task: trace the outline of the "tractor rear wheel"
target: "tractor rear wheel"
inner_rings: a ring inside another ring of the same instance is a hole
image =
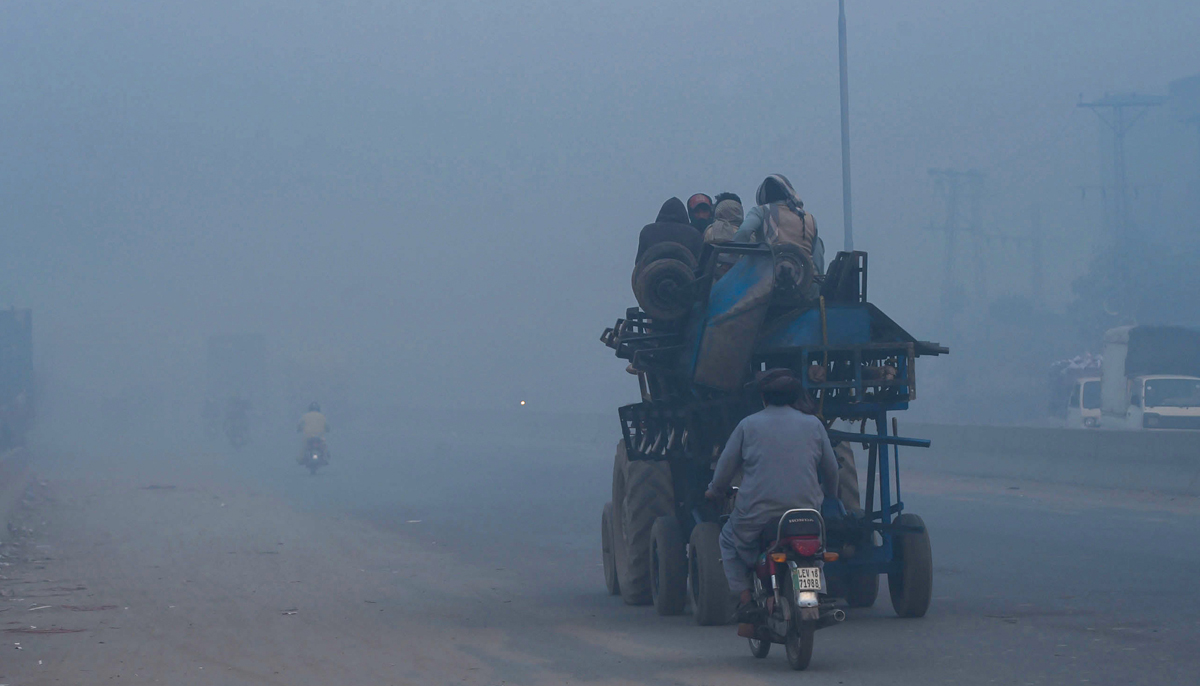
[[[605,504],[602,513],[601,531],[602,537],[602,556],[605,585],[610,595],[618,595],[620,591],[615,559],[613,540],[612,515],[613,509],[612,502]]]
[[[898,616],[906,618],[918,618],[926,615],[932,596],[932,555],[929,535],[922,519],[914,514],[903,514],[894,521],[898,525],[920,530],[898,533],[893,536],[894,554],[899,570],[888,574],[889,591],[894,609]]]
[[[613,491],[612,539],[615,567],[622,597],[628,605],[646,605],[652,603],[650,572],[650,548],[651,530],[656,519],[671,512],[673,495],[669,465],[664,462],[628,460],[623,439],[618,444],[614,462]]]
[[[703,522],[693,528],[688,548],[689,581],[694,617],[697,623],[703,626],[722,625],[729,622],[733,611],[732,598],[721,560],[719,541],[721,526],[714,522]]]
[[[854,573],[850,576],[846,584],[847,592],[846,601],[851,608],[868,608],[873,606],[877,600],[879,588],[879,574]]]
[[[652,527],[650,560],[651,564],[651,585],[653,602],[659,615],[670,616],[682,614],[686,606],[688,567],[685,544],[679,523],[674,515],[657,517]]]

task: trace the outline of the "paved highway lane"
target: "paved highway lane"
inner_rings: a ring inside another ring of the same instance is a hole
[[[39,465],[50,500],[34,505],[33,530],[0,583],[0,608],[0,622],[84,629],[77,634],[4,634],[23,645],[0,661],[2,683],[67,683],[119,676],[128,683],[725,684],[729,683],[902,684],[952,683],[1057,684],[1193,683],[1200,664],[1193,648],[1200,636],[1200,596],[1192,586],[1200,574],[1200,505],[1193,499],[922,474],[916,453],[905,461],[905,503],[930,525],[935,555],[935,600],[926,619],[895,619],[884,588],[875,609],[851,611],[846,624],[819,633],[811,668],[801,676],[788,670],[781,650],[756,661],[730,627],[696,627],[689,616],[664,618],[605,595],[599,563],[598,516],[609,490],[611,447],[599,441],[422,427],[359,443],[334,436],[334,465],[314,479],[265,446],[235,457],[197,451],[48,456]],[[62,606],[130,608],[88,612],[64,610]]]

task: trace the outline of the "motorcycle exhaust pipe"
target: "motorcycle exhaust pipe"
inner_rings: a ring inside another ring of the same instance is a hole
[[[846,616],[845,612],[840,609],[834,609],[834,610],[820,617],[817,623],[816,629],[821,629],[833,626],[842,622],[845,620]]]

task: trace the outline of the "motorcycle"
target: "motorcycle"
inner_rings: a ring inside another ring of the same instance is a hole
[[[232,448],[239,450],[250,443],[250,402],[239,398],[232,398],[228,401],[224,421],[224,430],[227,440]]]
[[[825,552],[825,525],[821,513],[812,509],[792,509],[782,515],[777,525],[766,527],[760,539],[760,550],[754,575],[753,602],[756,608],[755,622],[739,625],[739,635],[748,638],[751,652],[757,658],[766,658],[773,643],[784,644],[789,666],[795,670],[805,670],[811,660],[815,631],[836,624],[846,619],[844,611],[835,608],[833,600],[822,595],[827,590],[821,563],[836,559],[836,554]]]
[[[315,475],[318,468],[328,464],[328,454],[327,445],[324,439],[320,437],[310,437],[305,440],[304,449],[301,455],[300,462],[302,465],[309,469],[311,475]]]

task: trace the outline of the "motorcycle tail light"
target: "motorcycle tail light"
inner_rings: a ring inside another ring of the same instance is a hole
[[[771,556],[772,561],[778,563],[782,563],[786,562],[786,553],[772,553]]]
[[[797,537],[789,539],[790,546],[795,553],[804,557],[811,557],[817,555],[820,551],[822,546],[820,538],[816,536],[809,536],[805,537]]]

